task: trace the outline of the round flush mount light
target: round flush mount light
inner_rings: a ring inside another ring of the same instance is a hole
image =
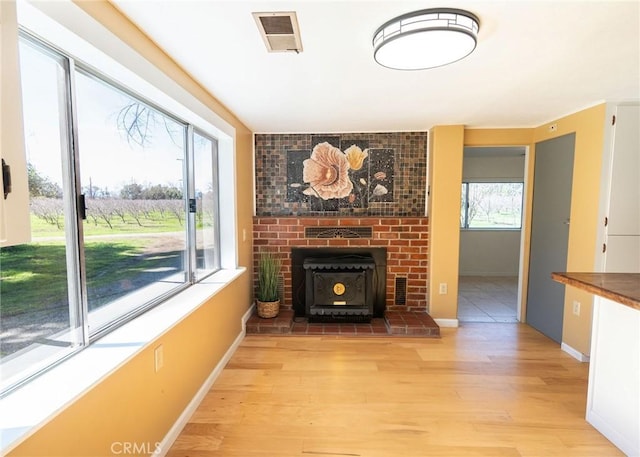
[[[387,22],[377,29],[373,37],[374,59],[381,65],[392,69],[407,70],[416,70],[433,68],[449,64],[462,59],[471,53],[476,47],[479,24],[478,18],[473,14],[463,10],[446,8],[437,8],[417,11],[397,17]]]

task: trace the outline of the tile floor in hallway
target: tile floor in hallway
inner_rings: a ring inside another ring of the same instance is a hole
[[[458,318],[460,322],[490,322],[513,323],[517,322],[517,297],[518,277],[460,276],[459,282]]]

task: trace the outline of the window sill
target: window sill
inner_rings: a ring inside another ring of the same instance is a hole
[[[245,267],[220,271],[180,293],[128,323],[110,333],[99,340],[0,400],[0,409],[3,413],[0,417],[0,454],[4,455],[35,431],[37,427],[43,424],[137,354],[162,335],[176,325],[218,292],[245,272]]]

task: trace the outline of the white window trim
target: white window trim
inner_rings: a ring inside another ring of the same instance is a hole
[[[235,178],[236,160],[235,153],[236,133],[235,128],[193,95],[77,6],[69,0],[30,3],[25,0],[18,0],[18,22],[34,34],[65,49],[63,50],[88,65],[98,68],[99,72],[119,82],[170,112],[218,141],[219,188],[234,191],[233,198],[220,199],[220,236],[224,241],[221,245],[221,268],[234,268],[237,263],[236,209]]]
[[[199,128],[204,132],[214,137],[234,137],[235,129],[223,119],[172,79],[139,54],[102,25],[69,0],[60,0],[53,2],[36,2],[32,4],[24,0],[18,0],[18,20],[20,25],[25,27],[48,42],[52,42],[77,59],[98,69],[102,73],[126,86],[130,89],[144,94],[143,98],[150,99],[168,111]]]
[[[18,0],[18,22],[36,35],[65,49],[76,57],[151,99],[218,140],[220,189],[224,188],[232,194],[220,200],[221,262],[222,269],[199,283],[193,285],[161,304],[113,331],[0,400],[0,430],[0,454],[8,453],[58,412],[139,353],[205,303],[226,286],[245,273],[245,267],[238,267],[236,216],[235,169],[235,128],[185,89],[70,1],[38,2],[33,5],[23,0]]]
[[[116,80],[172,113],[218,141],[218,153],[219,189],[232,193],[232,197],[220,199],[220,253],[221,269],[235,269],[238,263],[237,242],[237,219],[235,178],[236,174],[235,128],[184,88],[81,9],[70,0],[61,0],[53,2],[28,2],[24,0],[17,0],[19,24],[46,41],[64,47],[64,51],[89,65],[98,68],[101,73]]]

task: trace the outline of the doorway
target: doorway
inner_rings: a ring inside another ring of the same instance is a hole
[[[558,343],[562,340],[565,286],[552,280],[551,273],[555,271],[566,271],[568,246],[575,140],[575,133],[536,143],[531,236],[529,266],[529,279],[527,299],[527,323]]]
[[[488,322],[515,323],[519,321],[518,304],[518,291],[519,275],[526,146],[514,147],[466,147],[464,151],[462,187],[458,299],[458,321],[463,322]]]

